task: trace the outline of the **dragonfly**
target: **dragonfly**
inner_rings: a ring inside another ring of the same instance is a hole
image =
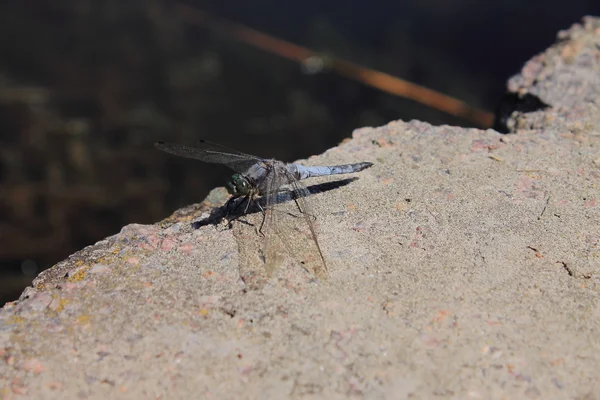
[[[310,191],[300,182],[308,178],[360,172],[372,166],[371,162],[362,162],[350,164],[327,166],[306,166],[253,156],[207,141],[201,140],[194,146],[165,142],[155,142],[155,148],[176,156],[224,165],[235,171],[225,186],[231,197],[225,207],[229,208],[233,201],[242,199],[235,208],[246,202],[243,214],[247,213],[251,203],[257,205],[263,216],[259,231],[265,238],[261,259],[265,262],[268,275],[272,274],[281,258],[283,252],[294,253],[293,257],[320,278],[327,277],[327,268],[324,255],[319,244],[313,222],[316,218],[309,203]],[[294,211],[289,210],[292,199],[295,206]]]

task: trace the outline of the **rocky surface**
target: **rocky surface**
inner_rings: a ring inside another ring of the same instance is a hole
[[[278,271],[261,286],[248,285],[247,275],[260,272],[260,238],[246,222],[257,223],[257,213],[228,226],[209,224],[194,231],[189,224],[226,199],[218,189],[205,203],[182,210],[156,225],[127,225],[120,233],[79,252],[40,275],[17,302],[7,304],[0,313],[0,395],[4,398],[384,398],[600,398],[600,305],[600,125],[599,121],[600,21],[589,18],[560,35],[557,44],[525,65],[523,71],[508,82],[514,108],[503,107],[502,121],[512,134],[398,121],[379,128],[358,129],[350,140],[305,163],[320,164],[372,161],[375,165],[344,186],[311,195],[320,243],[328,264],[329,278],[321,281],[290,260],[282,260]],[[339,179],[322,177],[317,183]]]

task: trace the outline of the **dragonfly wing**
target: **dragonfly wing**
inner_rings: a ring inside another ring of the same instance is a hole
[[[266,272],[268,277],[272,277],[274,273],[284,260],[285,256],[285,242],[281,240],[280,231],[281,233],[281,219],[278,214],[281,210],[274,209],[274,205],[280,200],[280,192],[272,192],[265,197],[265,203],[264,210],[265,212],[263,224],[260,231],[265,235],[263,247],[263,253]]]
[[[215,143],[204,140],[198,140],[195,147],[207,151],[218,153],[231,154],[243,157],[249,158],[260,159],[260,157],[244,153],[234,149]]]
[[[322,279],[326,278],[327,270],[325,262],[317,237],[313,221],[315,216],[310,208],[308,200],[309,191],[284,168],[274,168],[274,174],[284,174],[284,176],[276,176],[269,182],[273,185],[269,189],[266,203],[266,215],[263,230],[265,234],[265,241],[264,250],[267,273],[272,274],[281,263],[286,254],[302,264],[305,269]],[[290,188],[284,189],[274,186],[282,182]]]
[[[226,152],[223,147],[207,142],[199,142],[197,146],[189,146],[176,143],[162,142],[156,142],[155,147],[160,150],[177,156],[194,159],[210,163],[216,163],[225,165],[237,172],[243,173],[256,163],[262,160],[257,157],[229,150],[233,152]]]

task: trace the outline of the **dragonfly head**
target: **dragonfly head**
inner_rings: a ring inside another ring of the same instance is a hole
[[[226,185],[228,191],[233,197],[245,196],[249,195],[252,189],[252,185],[250,183],[247,178],[240,174],[234,174]]]

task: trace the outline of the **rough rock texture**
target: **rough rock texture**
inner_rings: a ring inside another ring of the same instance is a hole
[[[557,43],[545,52],[534,57],[526,63],[520,74],[511,78],[508,83],[508,89],[516,103],[510,101],[500,116],[501,122],[512,132],[533,129],[538,129],[546,131],[578,133],[585,135],[597,135],[600,124],[600,24],[597,18],[585,17],[581,25],[577,24],[567,30],[559,32]]]
[[[169,219],[152,226],[129,225],[116,235],[87,248],[40,275],[19,300],[4,307],[0,313],[0,395],[4,398],[350,398],[600,398],[600,161],[600,21],[589,18],[560,35],[560,43],[533,59],[508,85],[516,98],[547,104],[546,109],[528,112],[518,108],[504,119],[512,134],[430,125],[420,122],[393,122],[383,127],[357,130],[350,141],[306,162],[312,164],[371,161],[376,164],[347,185],[311,196],[320,242],[329,266],[329,279],[317,280],[298,265],[285,260],[268,283],[253,288],[244,280],[246,268],[260,269],[259,261],[248,261],[253,250],[257,254],[261,238],[240,220],[231,228],[211,224],[194,231],[189,224],[224,198],[219,190],[203,204],[179,211]],[[246,218],[256,223],[258,214]]]

